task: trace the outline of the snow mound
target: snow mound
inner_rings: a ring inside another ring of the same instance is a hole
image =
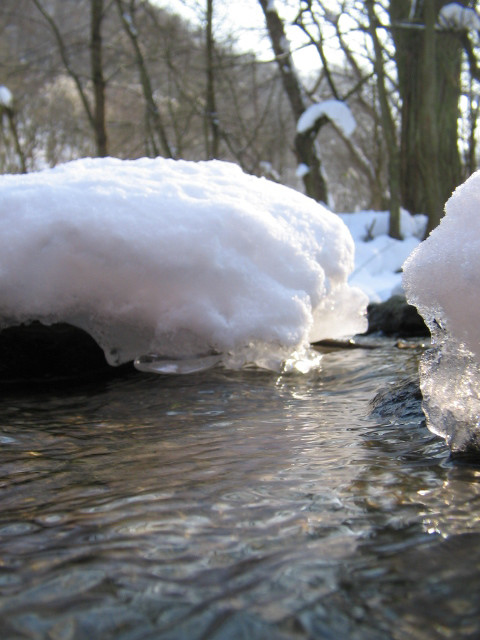
[[[217,161],[195,163],[157,158],[128,161],[109,159],[82,159],[35,174],[0,176],[0,327],[38,320],[44,323],[67,322],[88,331],[104,351],[110,365],[137,359],[138,368],[164,372],[197,370],[219,362],[232,369],[251,363],[278,370],[286,360],[306,369],[305,354],[311,341],[350,335],[366,330],[366,295],[346,282],[354,264],[354,243],[348,230],[339,218],[314,201],[293,190],[243,173],[236,165]]]
[[[424,397],[424,408],[430,430],[445,438],[453,452],[479,448],[480,442],[480,207],[480,172],[477,172],[453,193],[446,205],[446,214],[440,224],[405,262],[403,283],[410,303],[415,305],[425,320],[432,334],[432,350],[425,355],[420,367],[422,392]]]

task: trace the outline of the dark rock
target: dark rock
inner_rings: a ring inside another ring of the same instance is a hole
[[[424,417],[422,407],[422,396],[418,376],[403,379],[392,384],[378,392],[370,403],[371,415],[381,418],[395,418],[403,420],[401,421],[418,420],[423,421]]]
[[[115,367],[109,366],[100,347],[87,332],[66,323],[60,323],[47,326],[35,321],[27,325],[13,326],[0,331],[0,384],[22,384],[33,382],[69,381],[88,380],[95,378],[120,375],[133,368],[131,364]]]
[[[419,314],[415,307],[407,303],[406,298],[400,295],[396,295],[381,303],[370,303],[367,308],[368,324],[367,334],[377,332],[381,332],[387,335],[392,335],[405,337],[420,336],[430,336],[429,331],[423,319]]]
[[[407,436],[409,428],[413,427],[415,435],[415,446],[417,451],[421,448],[422,444],[418,438],[422,437],[424,441],[428,432],[425,418],[422,408],[422,395],[418,375],[393,382],[383,389],[379,391],[369,403],[370,409],[369,413],[372,417],[390,422],[396,429],[401,428],[403,435]],[[457,450],[450,449],[450,462],[457,464],[473,465],[477,468],[480,464],[480,437],[474,431],[469,441],[463,443],[462,448]],[[408,457],[408,453],[396,444],[396,455]],[[445,445],[443,438],[430,434],[430,438],[434,438]],[[423,429],[419,431],[417,427],[421,425]]]

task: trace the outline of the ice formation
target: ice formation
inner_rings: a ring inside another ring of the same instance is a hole
[[[44,323],[67,322],[88,331],[103,349],[110,365],[136,359],[138,368],[168,372],[180,369],[193,370],[219,362],[234,368],[250,363],[278,370],[285,361],[305,367],[303,354],[311,341],[348,335],[365,330],[366,295],[346,282],[354,264],[354,244],[348,229],[338,217],[302,194],[267,180],[244,174],[236,165],[217,161],[195,163],[157,158],[123,161],[116,159],[82,159],[34,174],[0,176],[0,327],[38,319]]]
[[[410,303],[415,305],[424,318],[432,334],[432,348],[424,357],[420,367],[421,385],[428,425],[433,432],[445,438],[453,451],[479,450],[480,446],[480,188],[480,172],[477,172],[456,190],[446,205],[446,214],[438,228],[415,250],[405,263],[403,283]]]

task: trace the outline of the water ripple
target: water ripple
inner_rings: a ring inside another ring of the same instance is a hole
[[[367,405],[379,389],[416,370],[416,353],[401,352],[387,342],[382,349],[325,353],[322,369],[303,375],[214,370],[179,379],[140,375],[70,392],[4,396],[0,404],[0,638],[151,640],[225,638],[278,639],[319,638],[373,640],[475,637],[480,634],[478,585],[480,520],[479,470],[450,463],[444,444],[427,432],[420,417],[401,420],[371,416]]]

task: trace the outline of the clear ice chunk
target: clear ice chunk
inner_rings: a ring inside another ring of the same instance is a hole
[[[449,337],[444,342],[437,344],[423,355],[420,365],[420,376],[423,399],[423,407],[429,429],[444,439],[453,453],[479,452],[480,448],[480,367],[473,353],[462,344]]]
[[[138,371],[169,375],[184,375],[199,372],[210,369],[219,363],[222,358],[221,354],[216,354],[200,355],[195,357],[179,358],[175,359],[153,354],[149,354],[135,358],[134,365]]]

